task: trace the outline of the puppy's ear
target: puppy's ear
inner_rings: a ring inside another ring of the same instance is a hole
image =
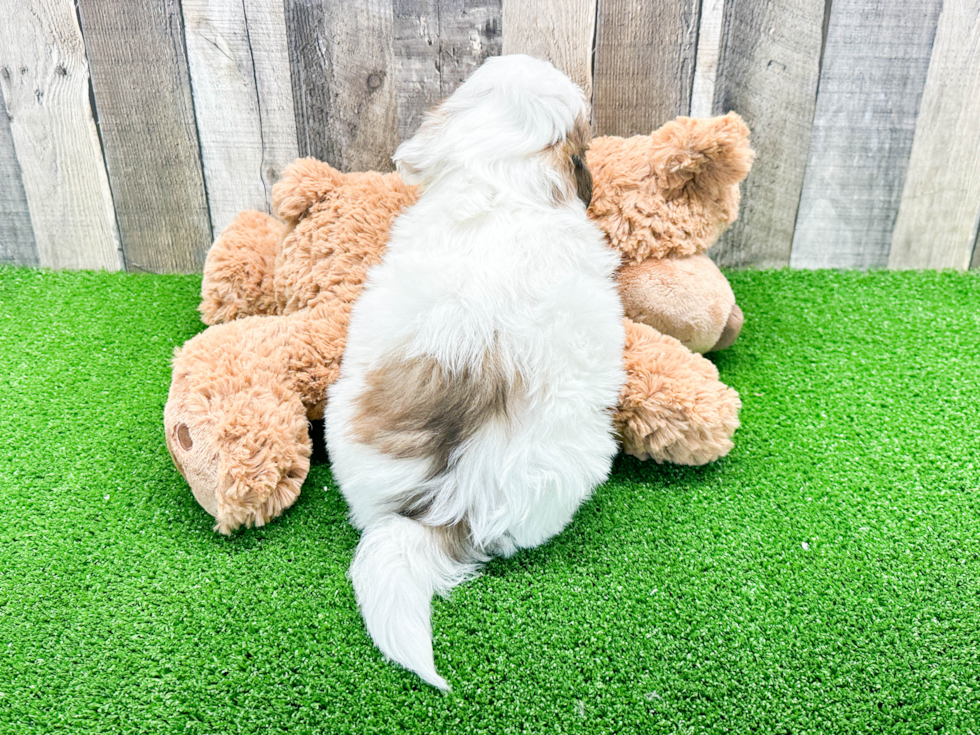
[[[557,187],[554,193],[555,203],[561,204],[567,201],[570,196],[577,196],[589,208],[593,192],[593,179],[591,171],[586,160],[586,156],[591,140],[591,127],[583,114],[577,120],[572,130],[565,139],[551,149],[552,166],[561,174],[564,184],[564,191]]]
[[[438,106],[428,113],[413,137],[399,145],[393,157],[398,172],[405,183],[411,185],[425,185],[433,180],[445,154],[443,149],[447,132],[447,114]]]
[[[586,207],[590,206],[593,190],[593,182],[591,172],[584,160],[584,150],[581,155],[577,154],[573,155],[571,159],[573,174],[576,185],[576,194]]]

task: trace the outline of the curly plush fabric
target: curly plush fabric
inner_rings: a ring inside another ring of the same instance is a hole
[[[202,299],[198,309],[205,324],[211,325],[231,321],[241,316],[277,314],[274,280],[276,254],[286,228],[275,219],[257,211],[246,211],[239,214],[223,232],[209,251],[205,266],[202,284]]]
[[[738,415],[741,405],[737,392],[721,383],[716,367],[708,360],[687,350],[674,338],[661,334],[649,327],[626,319],[625,367],[629,378],[622,388],[615,420],[624,451],[638,458],[685,465],[702,465],[726,454],[733,448],[732,436],[739,425]]]
[[[587,159],[594,179],[594,193],[589,212],[606,233],[611,246],[622,251],[625,257],[637,262],[647,258],[694,255],[706,251],[726,227],[736,220],[740,198],[738,184],[749,173],[754,153],[748,145],[748,128],[737,114],[731,113],[707,126],[704,120],[682,117],[668,123],[650,135],[627,138],[603,137],[594,140]]]

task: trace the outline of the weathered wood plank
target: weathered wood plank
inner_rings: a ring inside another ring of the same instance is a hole
[[[214,2],[210,0],[181,0],[189,67],[211,222],[215,233],[221,232],[242,209],[269,211],[272,187],[283,168],[298,156],[283,5],[257,0],[238,2]]]
[[[708,117],[712,115],[724,13],[725,0],[702,0],[698,32],[696,59],[691,100],[691,117]]]
[[[980,206],[978,206],[971,239],[972,239],[972,253],[973,253],[970,265],[970,268],[980,268]]]
[[[790,263],[797,268],[869,268],[886,266],[911,148],[918,111],[942,0],[906,0],[902,3],[870,3],[865,0],[834,0],[826,39],[807,167],[800,202]]]
[[[391,158],[398,141],[394,64],[394,19],[391,1],[382,0],[354,0],[345,3],[310,0],[286,0],[286,19],[299,151],[301,155],[317,157],[344,171],[373,169],[392,170]]]
[[[20,168],[16,156],[9,118],[5,106],[0,106],[0,264],[31,265],[40,265]]]
[[[733,266],[779,267],[789,264],[793,232],[808,153],[818,77],[825,5],[824,0],[790,0],[762,3],[755,0],[728,0],[725,9],[714,106],[716,114],[733,110],[741,114],[752,131],[753,148],[759,153],[752,171],[742,188],[743,202],[740,217],[711,252],[718,264]]]
[[[394,4],[393,32],[394,36],[395,88],[397,111],[397,127],[399,142],[410,138],[421,122],[425,112],[441,100],[441,87],[439,49],[441,38],[439,23],[440,0],[396,0]]]
[[[441,92],[443,97],[448,96],[488,58],[502,53],[502,0],[444,0],[440,7],[440,58]]]
[[[70,0],[0,0],[0,84],[35,238],[37,260],[42,265],[54,268],[119,269],[120,265],[112,200],[89,99],[89,71],[77,18]]]
[[[592,52],[596,23],[597,0],[503,0],[502,9],[503,37],[502,50],[504,54],[524,53],[550,61],[557,68],[564,72],[584,90],[587,99],[591,100],[593,95]]]
[[[501,53],[501,0],[396,0],[394,6],[394,38],[399,140],[405,140],[415,132],[425,112],[451,93],[488,57]]]
[[[155,272],[200,271],[212,236],[205,193],[178,0],[146,0],[136,3],[125,0],[77,0],[90,63],[98,118],[116,210],[126,269]]]
[[[977,225],[980,220],[980,3],[975,0],[944,0],[933,48],[888,262],[890,268],[965,268],[980,265],[976,251]]]
[[[593,108],[598,134],[626,136],[648,133],[678,115],[688,115],[690,111],[701,0],[649,0],[643,3],[632,0],[598,0],[594,72]]]

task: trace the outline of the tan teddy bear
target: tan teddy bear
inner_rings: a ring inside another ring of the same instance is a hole
[[[210,327],[176,351],[165,420],[166,441],[173,460],[200,503],[217,521],[215,529],[225,534],[240,526],[263,525],[293,504],[308,473],[311,447],[307,421],[322,418],[328,387],[338,376],[350,311],[370,267],[380,262],[393,219],[416,199],[416,192],[395,174],[343,173],[312,159],[302,159],[289,166],[273,190],[273,207],[279,220],[255,211],[242,212],[212,245],[205,267],[200,313]],[[704,253],[737,215],[740,184],[752,166],[747,127],[736,114],[710,119],[678,118],[648,136],[595,138],[587,158],[595,184],[589,213],[624,257],[619,279],[627,319],[624,361],[627,377],[614,418],[623,450],[642,459],[697,465],[717,459],[730,451],[741,405],[737,393],[719,381],[716,367],[697,353],[726,348],[737,338],[743,320],[728,282]]]

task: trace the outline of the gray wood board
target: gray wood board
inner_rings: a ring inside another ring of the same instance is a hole
[[[17,160],[8,116],[4,107],[0,105],[0,263],[33,266],[39,265],[39,258],[33,231],[19,164]]]
[[[980,2],[976,0],[944,0],[917,122],[910,160],[892,241],[888,265],[892,268],[965,268],[980,265],[976,247],[978,226],[980,222]]]
[[[135,3],[124,0],[79,0],[79,9],[91,68],[97,115],[116,210],[126,269],[155,272],[200,272],[212,237],[197,135],[180,11],[179,0],[145,0]]]
[[[414,133],[426,112],[451,93],[488,57],[501,54],[501,0],[394,0],[395,66],[399,141],[407,140]]]
[[[594,67],[593,109],[599,135],[620,135],[647,134],[676,116],[690,114],[701,0],[652,0],[640,3],[633,0],[599,0],[598,5]]]
[[[283,5],[262,0],[217,3],[210,0],[181,0],[189,67],[211,220],[215,232],[221,232],[243,208],[269,211],[272,187],[284,168],[298,156]]]
[[[119,270],[120,260],[113,202],[90,101],[89,68],[77,15],[71,0],[0,0],[0,79],[6,119],[16,155],[39,264],[50,268]]]
[[[502,50],[504,54],[524,53],[550,61],[554,66],[564,72],[583,89],[587,99],[592,99],[593,87],[593,47],[595,32],[597,0],[503,0],[502,8],[503,38]]]
[[[870,3],[865,0],[834,0],[825,47],[809,154],[793,242],[791,266],[803,268],[869,268],[886,266],[913,140],[916,119],[929,64],[932,45],[942,0],[907,0],[902,3]]]
[[[286,20],[299,152],[304,156],[313,156],[345,171],[368,170],[393,170],[392,158],[398,139],[394,62],[394,19],[392,3],[381,0],[357,0],[347,3],[319,3],[306,0],[286,0]]]
[[[714,113],[719,114],[732,110],[741,114],[752,131],[752,142],[757,155],[753,170],[742,186],[742,205],[739,218],[710,253],[721,266],[783,267],[789,263],[793,232],[808,153],[819,70],[825,0],[792,0],[764,3],[754,0],[729,0],[725,8],[715,92]]]
[[[724,0],[702,0],[698,30],[696,58],[691,100],[691,117],[707,117],[712,115],[722,27],[724,15]]]

